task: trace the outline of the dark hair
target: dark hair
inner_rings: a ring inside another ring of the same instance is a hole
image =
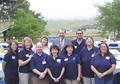
[[[78,31],[81,31],[83,35],[83,31],[81,29],[77,29],[76,33],[76,35]]]
[[[59,54],[59,48],[56,44],[52,44],[54,45],[51,45],[50,49],[50,53],[53,57],[51,50],[52,52],[52,49],[57,49],[58,50],[58,54],[57,55]]]
[[[112,61],[114,56],[109,50],[109,48],[106,42],[102,42],[99,47],[99,49],[96,55],[100,55],[101,57],[101,53],[100,49],[102,44],[105,44],[107,48],[107,52],[110,57],[111,63]]]
[[[89,38],[92,39],[93,43],[93,47],[94,45],[94,39],[90,36],[88,36],[85,41],[85,45],[88,38],[89,40]]]
[[[66,51],[67,47],[72,47],[73,49],[72,55],[73,54],[75,54],[76,53],[74,45],[72,43],[68,43],[64,48],[63,50],[63,54],[66,55],[67,53],[67,49]]]
[[[17,45],[17,49],[15,51],[17,55],[18,53],[18,43],[15,41],[10,41],[9,45],[8,52],[12,52],[13,54],[13,51],[11,47],[12,43],[15,43]]]

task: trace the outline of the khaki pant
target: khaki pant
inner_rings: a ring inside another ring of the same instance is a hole
[[[83,83],[86,84],[94,84],[94,78],[86,77],[83,76]]]
[[[33,83],[34,84],[49,84],[48,80],[48,76],[43,79],[39,79],[39,77],[33,75],[32,79]]]
[[[32,84],[32,73],[23,73],[19,72],[19,84]]]
[[[66,84],[79,84],[75,81],[77,80],[73,80],[65,79]]]

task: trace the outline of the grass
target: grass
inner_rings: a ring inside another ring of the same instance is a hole
[[[83,27],[81,26],[87,25],[92,23],[92,20],[62,20],[58,21],[48,21],[46,26],[46,30],[50,32],[52,34],[56,34],[59,28],[65,28],[67,30],[78,28]]]

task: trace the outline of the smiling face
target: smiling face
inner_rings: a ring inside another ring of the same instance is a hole
[[[53,57],[56,57],[58,54],[58,50],[56,48],[52,48],[51,51]]]
[[[100,48],[100,52],[103,54],[107,53],[107,49],[108,51],[106,44],[102,43],[104,44],[101,44]]]
[[[13,51],[17,50],[18,47],[16,43],[14,42],[12,42],[11,46],[10,46],[12,50]]]
[[[92,38],[87,38],[86,41],[86,45],[89,46],[93,46],[94,44],[94,43]]]
[[[25,40],[25,47],[26,49],[30,49],[32,44],[31,44],[29,40]]]
[[[64,39],[66,32],[64,29],[60,29],[59,32],[59,37],[62,39]]]
[[[76,34],[77,35],[77,39],[82,39],[83,35],[83,32],[81,31],[77,31]]]
[[[66,49],[67,53],[71,55],[73,51],[73,47],[72,46],[68,46]]]
[[[37,43],[36,46],[36,52],[39,54],[43,53],[42,52],[42,44],[41,43]]]
[[[42,38],[41,43],[43,44],[41,45],[46,45],[46,47],[48,43],[48,39],[46,38]]]

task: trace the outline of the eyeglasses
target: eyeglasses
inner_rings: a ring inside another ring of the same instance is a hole
[[[84,33],[75,33],[78,34],[82,35]]]

